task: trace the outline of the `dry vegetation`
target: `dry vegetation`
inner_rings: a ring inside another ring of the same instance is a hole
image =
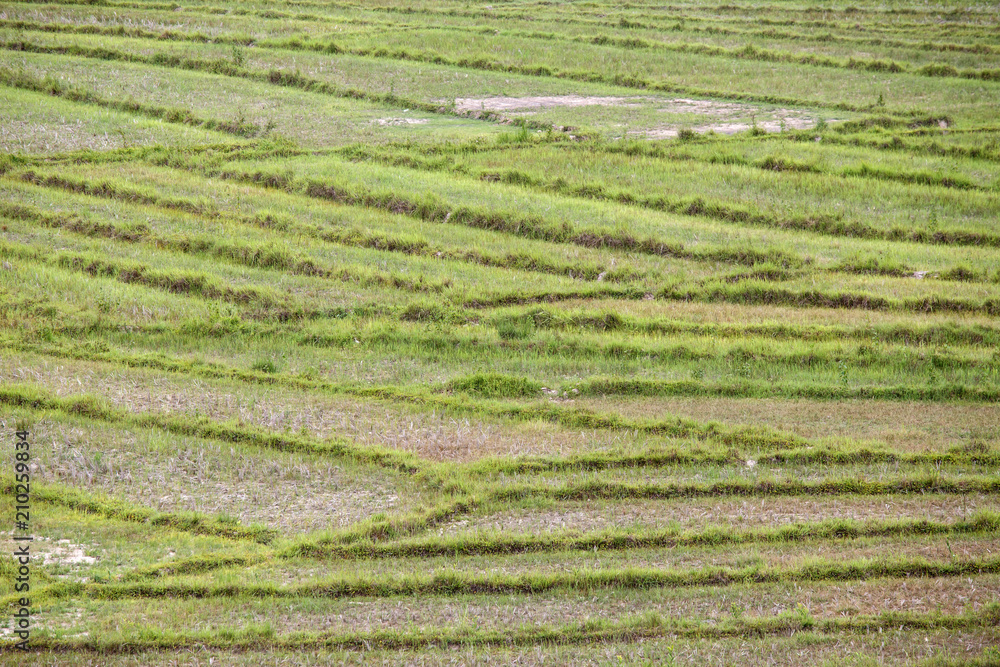
[[[31,433],[33,665],[335,664],[1000,665],[1000,262],[1000,105],[1000,41],[995,8],[945,2],[847,5],[492,2],[334,3],[293,2],[10,4],[0,6],[0,431]],[[0,555],[0,607],[15,610],[16,561]],[[9,615],[0,624],[0,664],[23,664]],[[4,455],[0,526],[14,520],[16,485]],[[13,534],[0,531],[0,552],[13,553]]]

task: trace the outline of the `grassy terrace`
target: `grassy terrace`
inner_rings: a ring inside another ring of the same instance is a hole
[[[1000,27],[995,7],[952,3],[686,3],[412,2],[62,1],[0,3],[0,417],[6,442],[0,494],[0,664],[560,664],[997,665],[1000,638]],[[14,431],[28,430],[31,443],[31,654],[15,652],[16,577]]]

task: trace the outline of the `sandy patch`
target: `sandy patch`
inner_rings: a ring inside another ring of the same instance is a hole
[[[343,396],[332,396],[248,385],[237,393],[230,387],[199,379],[182,379],[139,370],[60,360],[57,364],[46,361],[28,368],[23,359],[0,358],[0,379],[10,382],[24,381],[44,386],[62,397],[86,392],[102,396],[115,405],[134,413],[193,414],[221,421],[231,420],[277,432],[305,432],[319,439],[342,436],[357,443],[410,451],[431,460],[470,461],[487,456],[564,455],[581,450],[624,445],[622,434],[609,431],[571,431],[548,423],[506,424],[436,412],[411,413],[402,406]]]
[[[641,107],[640,101],[647,98],[632,97],[561,95],[558,96],[498,97],[476,98],[455,98],[455,107],[457,111],[492,111],[496,112],[561,107],[601,106],[632,107]]]
[[[371,122],[372,125],[387,126],[399,126],[425,124],[429,121],[427,119],[411,118],[379,118],[381,119],[376,119]]]
[[[227,516],[243,524],[261,524],[288,534],[346,527],[379,512],[391,511],[404,502],[389,477],[378,472],[362,474],[346,471],[329,461],[307,459],[271,451],[241,451],[224,444],[206,441],[194,448],[182,442],[166,443],[130,431],[88,430],[41,420],[34,425],[34,434],[40,444],[40,453],[35,463],[35,478],[104,493],[164,512],[197,512],[211,516]],[[51,554],[63,560],[84,555],[64,545],[57,545]]]
[[[97,562],[98,558],[85,555],[85,549],[82,545],[74,544],[68,539],[61,539],[49,546],[33,551],[32,556],[47,565],[89,565]],[[39,543],[47,538],[38,538]]]
[[[653,397],[636,400],[609,397],[578,399],[578,405],[598,412],[610,412],[634,419],[656,419],[668,414],[704,421],[718,421],[731,425],[764,425],[780,431],[793,433],[806,438],[845,438],[882,441],[898,450],[909,451],[941,450],[951,446],[979,441],[985,444],[995,443],[1000,437],[1000,406],[989,404],[942,403],[911,401],[882,401],[858,399],[839,401],[776,398],[764,399],[689,397]]]
[[[816,126],[816,121],[811,119],[797,118],[785,118],[780,120],[766,121],[755,123],[758,129],[771,133],[786,130],[808,129]],[[745,123],[719,123],[694,126],[688,129],[700,134],[711,132],[729,135],[750,130],[754,125]],[[652,139],[674,138],[678,136],[680,129],[665,127],[637,133]]]
[[[86,582],[90,577],[84,576],[85,568],[98,562],[101,557],[88,555],[95,552],[95,547],[74,543],[68,539],[55,539],[48,537],[35,535],[31,542],[15,542],[13,531],[0,534],[0,553],[8,554],[0,558],[8,558],[12,554],[16,554],[18,548],[28,545],[30,560],[30,567],[63,568],[59,573],[50,572],[56,579]]]
[[[636,108],[648,105],[660,113],[674,115],[683,114],[708,117],[720,121],[691,126],[687,128],[699,133],[715,132],[723,134],[733,134],[749,130],[755,126],[767,132],[777,132],[783,129],[807,129],[815,126],[816,118],[804,111],[785,108],[769,110],[745,103],[683,98],[663,99],[651,97],[586,96],[578,95],[460,98],[455,99],[456,110],[462,112],[515,112],[519,115],[527,115],[543,109],[600,106],[623,108]],[[683,126],[672,123],[650,128],[636,128],[629,131],[630,135],[658,139],[676,137]]]

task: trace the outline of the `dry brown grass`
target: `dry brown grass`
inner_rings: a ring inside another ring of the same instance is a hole
[[[748,305],[725,303],[708,303],[677,301],[596,299],[592,300],[568,300],[547,305],[548,308],[569,310],[608,311],[631,317],[675,319],[692,322],[743,325],[748,323],[761,324],[840,326],[861,327],[884,325],[929,326],[946,324],[996,326],[996,320],[990,317],[952,313],[925,313],[915,314],[830,308],[798,308],[764,305]]]
[[[597,667],[663,664],[762,667],[802,667],[840,665],[913,665],[932,657],[959,659],[976,656],[1000,643],[1000,631],[991,628],[971,630],[902,631],[888,628],[881,632],[824,636],[798,633],[790,637],[738,638],[710,641],[669,637],[661,639],[579,646],[544,645],[525,647],[433,647],[416,651],[367,650],[346,652],[312,649],[293,652],[279,651],[232,652],[201,647],[184,650],[101,656],[101,664],[110,667],[206,667],[210,664],[257,667],[264,665],[340,665],[428,667],[462,666],[531,667],[562,665]],[[97,665],[92,656],[81,654],[49,654],[34,655],[33,664],[76,667]]]
[[[113,404],[134,413],[150,412],[163,414],[180,413],[205,416],[217,420],[231,420],[276,431],[303,431],[320,439],[341,435],[358,443],[410,451],[430,460],[466,462],[488,456],[565,455],[579,451],[620,446],[637,441],[634,435],[602,431],[572,431],[547,423],[503,423],[416,410],[397,403],[284,389],[191,378],[139,369],[126,369],[109,364],[49,359],[22,355],[15,358],[0,356],[0,380],[35,383],[62,396],[89,393],[103,397]]]
[[[33,450],[35,467],[34,480],[56,482],[113,496],[163,511],[194,511],[212,515],[227,515],[247,524],[263,524],[289,534],[346,526],[376,513],[404,508],[417,498],[400,487],[401,481],[384,472],[350,469],[318,457],[262,451],[152,431],[119,429],[100,425],[81,426],[42,418],[30,427],[37,446]]]

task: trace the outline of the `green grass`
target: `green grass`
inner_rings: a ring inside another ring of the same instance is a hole
[[[513,185],[489,185],[470,178],[450,178],[446,175],[394,167],[341,164],[327,157],[284,160],[282,166],[296,175],[292,180],[266,163],[230,163],[222,168],[209,169],[207,173],[258,183],[272,182],[280,188],[338,201],[365,203],[376,208],[400,207],[421,217],[442,221],[452,212],[455,222],[490,228],[521,236],[566,242],[589,247],[611,246],[654,255],[745,263],[770,262],[793,266],[809,260],[824,263],[832,256],[847,259],[872,250],[873,243],[790,232],[780,228],[822,231],[825,224],[835,233],[842,226],[849,236],[867,236],[868,222],[852,234],[847,212],[843,221],[815,222],[808,208],[802,209],[806,216],[778,217],[739,207],[728,211],[696,196],[647,207],[590,200],[584,197],[566,198],[551,192],[538,193]],[[930,272],[943,260],[948,268],[956,266],[955,253],[992,280],[996,272],[985,250],[949,248],[940,250],[910,248],[908,243],[898,252],[927,257]],[[885,244],[885,240],[907,241],[913,233],[889,230],[869,234],[894,256],[897,246]],[[965,217],[987,219],[994,205],[988,196],[979,209],[966,208]],[[423,191],[434,196],[419,198],[404,195],[405,183],[419,182]],[[978,238],[974,229],[954,229],[954,235],[968,234],[968,246],[990,243]],[[934,241],[930,232],[925,239],[916,234],[912,241]],[[942,192],[945,199],[967,195]],[[930,195],[919,193],[924,207]],[[759,227],[778,229],[758,232]],[[929,216],[926,208],[921,209],[922,215]],[[484,209],[503,213],[487,214]],[[739,225],[744,220],[754,226]]]
[[[797,665],[996,664],[1000,339],[1000,126],[997,122],[1000,51],[996,15],[988,6],[771,3],[471,3],[142,2],[6,4],[0,33],[0,425],[30,433],[32,661],[63,664],[264,664],[729,664],[742,662]],[[17,563],[0,556],[0,607],[15,610]],[[13,520],[16,481],[4,463],[0,514]],[[10,620],[0,624],[3,649],[12,641]]]

